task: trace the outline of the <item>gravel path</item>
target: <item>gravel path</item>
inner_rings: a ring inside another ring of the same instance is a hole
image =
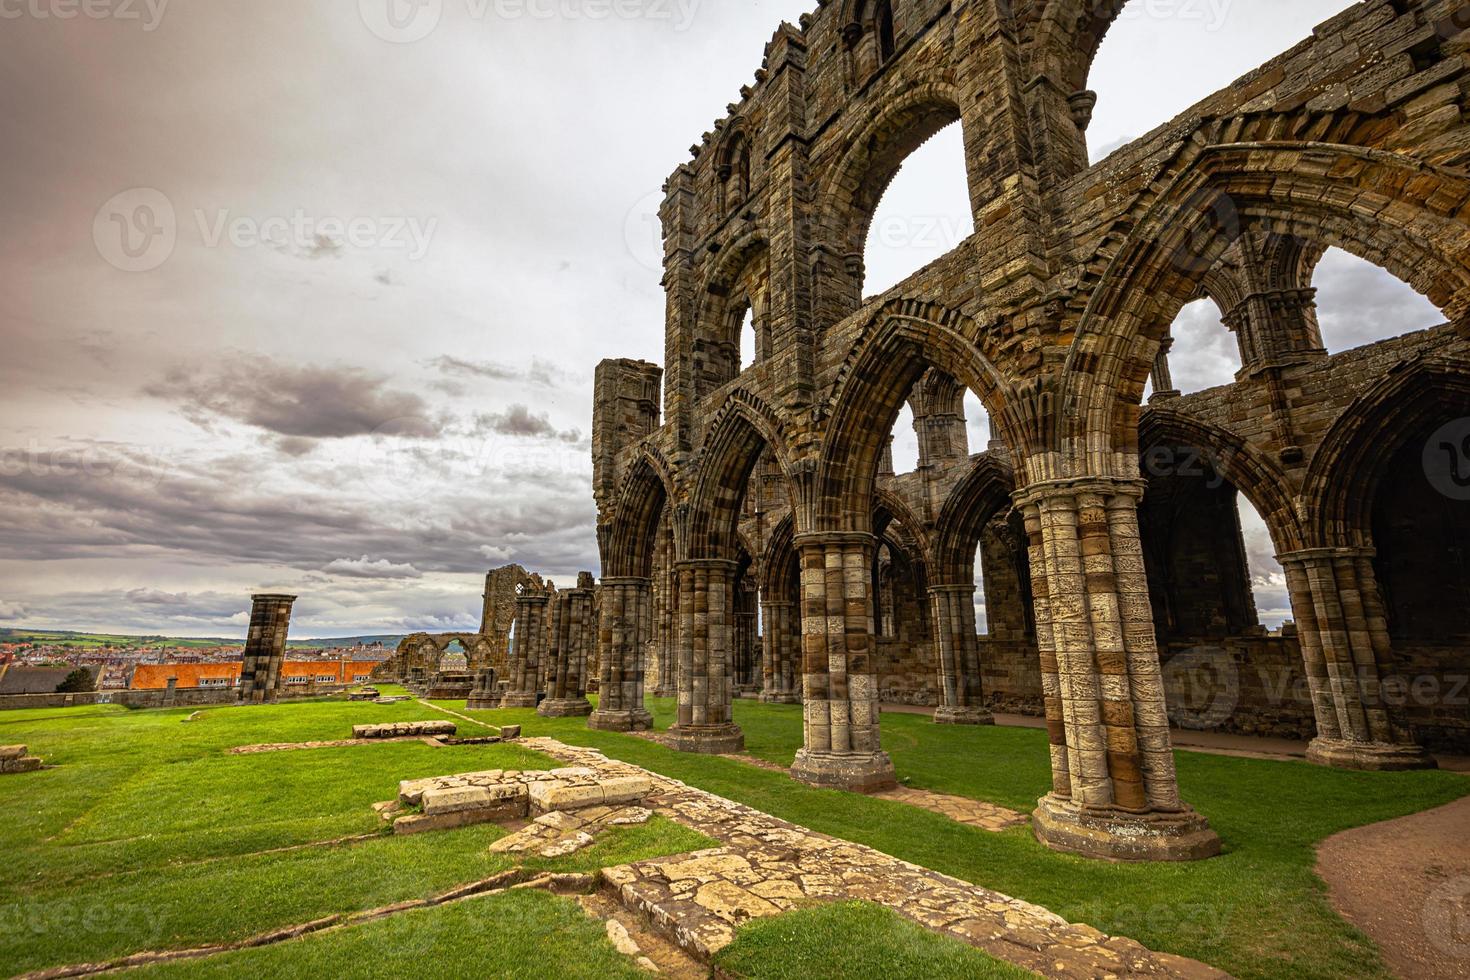
[[[1394,973],[1410,980],[1456,980],[1470,977],[1470,801],[1469,797],[1438,809],[1341,833],[1325,841],[1318,850],[1317,872],[1328,885],[1333,907],[1377,942]]]

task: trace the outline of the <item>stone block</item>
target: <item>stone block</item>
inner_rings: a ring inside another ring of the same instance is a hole
[[[423,793],[422,802],[424,814],[432,815],[487,808],[492,804],[492,797],[487,787],[475,786],[448,788],[435,788],[427,790]]]
[[[596,784],[586,785],[576,785],[558,780],[533,783],[529,788],[529,795],[532,811],[538,813],[546,813],[557,810],[572,811],[602,805],[605,799],[602,787]]]
[[[27,746],[23,745],[12,745],[8,746],[0,746],[0,761],[7,761],[21,758],[27,755]]]
[[[11,774],[30,772],[38,770],[42,767],[42,759],[34,757],[21,757],[0,762],[0,773]]]

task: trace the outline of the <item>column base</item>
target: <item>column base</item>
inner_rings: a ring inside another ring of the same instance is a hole
[[[570,699],[547,699],[538,706],[537,710],[538,716],[551,718],[562,717],[582,717],[590,715],[593,711],[591,703],[585,698],[574,698]]]
[[[497,709],[501,706],[499,698],[491,698],[477,699],[471,698],[466,700],[466,710],[493,710]]]
[[[539,697],[537,693],[508,693],[503,696],[500,704],[500,708],[534,708],[538,706]]]
[[[780,694],[762,693],[759,698],[760,703],[775,704],[802,704],[802,699],[800,694]]]
[[[1374,742],[1352,742],[1318,737],[1308,746],[1307,759],[1315,764],[1345,769],[1369,771],[1402,771],[1438,768],[1437,762],[1425,749],[1416,745],[1402,745]]]
[[[897,784],[896,774],[891,759],[886,752],[846,753],[813,752],[804,748],[797,753],[790,772],[793,779],[818,787],[840,789],[863,794],[877,793],[896,788]]]
[[[984,726],[996,724],[993,714],[987,709],[979,707],[952,707],[942,706],[936,709],[933,720],[936,725],[961,725]]]
[[[653,729],[653,717],[647,710],[641,709],[631,711],[598,709],[591,713],[588,720],[588,727],[596,730],[620,732],[648,731]]]
[[[680,752],[716,755],[738,753],[744,751],[744,735],[737,724],[711,726],[674,726],[668,730],[669,744]]]
[[[1033,815],[1034,833],[1040,842],[1055,850],[1114,861],[1188,861],[1206,859],[1221,854],[1221,842],[1204,817],[1190,809],[1174,812],[1155,812],[1140,814],[1113,808],[1086,808],[1054,795],[1042,797]]]

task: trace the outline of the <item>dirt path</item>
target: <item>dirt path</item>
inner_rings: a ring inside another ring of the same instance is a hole
[[[1333,906],[1379,945],[1391,970],[1409,980],[1456,980],[1470,977],[1470,797],[1442,808],[1337,834],[1319,846],[1317,872],[1328,885]]]

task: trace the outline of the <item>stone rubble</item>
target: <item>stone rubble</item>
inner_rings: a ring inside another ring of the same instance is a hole
[[[370,725],[353,725],[353,736],[357,739],[379,739],[426,736],[454,736],[458,730],[455,723],[441,720],[428,721],[404,722]]]
[[[9,746],[0,746],[0,774],[15,774],[39,770],[43,764],[40,758],[29,756],[27,746],[23,745],[13,745]]]
[[[1086,925],[1075,925],[1042,908],[894,858],[870,848],[819,834],[698,789],[609,758],[594,749],[568,746],[551,739],[533,738],[525,745],[605,779],[644,778],[652,785],[646,808],[722,842],[719,848],[605,869],[601,875],[603,892],[628,909],[638,913],[690,955],[705,963],[733,940],[736,927],[752,919],[776,915],[818,901],[863,900],[881,904],[929,928],[978,947],[995,956],[1052,977],[1225,977],[1218,970],[1185,958],[1151,951],[1130,939],[1107,936]]]

